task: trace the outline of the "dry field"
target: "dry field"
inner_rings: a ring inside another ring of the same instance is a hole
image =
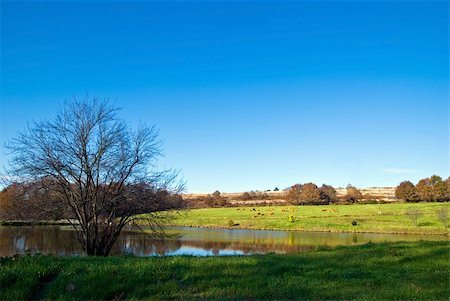
[[[265,193],[269,196],[269,200],[255,200],[243,201],[239,199],[244,192],[221,192],[221,196],[225,198],[232,204],[248,204],[246,205],[253,204],[263,203],[267,201],[271,203],[285,203],[285,191],[269,191]],[[366,188],[358,188],[361,192],[365,198],[371,198],[379,200],[390,201],[395,201],[395,187],[368,187]],[[206,192],[202,194],[184,194],[182,195],[184,199],[196,199],[209,196]],[[340,197],[344,196],[346,193],[346,188],[336,188],[337,196]]]

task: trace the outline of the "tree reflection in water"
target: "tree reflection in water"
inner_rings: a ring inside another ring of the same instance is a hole
[[[324,248],[339,245],[351,245],[371,242],[392,241],[411,241],[423,239],[440,240],[447,240],[447,236],[434,236],[379,234],[345,233],[316,233],[284,231],[232,230],[218,229],[176,228],[170,231],[180,234],[167,239],[160,239],[152,238],[140,232],[124,231],[114,246],[111,255],[131,254],[137,256],[194,255],[198,256],[223,255],[243,255],[273,253],[287,253],[308,252],[319,247]],[[82,251],[71,228],[67,226],[49,226],[21,227],[8,226],[0,228],[0,256],[11,256],[16,254],[37,253],[59,255],[83,255]]]

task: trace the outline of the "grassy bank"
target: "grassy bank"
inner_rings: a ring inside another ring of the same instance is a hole
[[[5,221],[0,221],[0,226],[40,226],[59,225],[57,226],[71,225],[68,221],[64,220],[58,220],[38,221],[18,220],[9,220]]]
[[[94,299],[98,300],[125,299],[346,299],[385,300],[402,299],[447,300],[450,294],[449,275],[450,263],[448,259],[449,249],[447,242],[415,242],[413,243],[371,244],[333,249],[293,255],[269,255],[242,257],[170,257],[154,258],[118,257],[102,258],[31,256],[14,259],[2,259],[0,269],[0,300],[45,299],[49,300],[62,299]]]
[[[256,207],[194,209],[180,215],[170,223],[175,226],[185,226],[258,229],[346,232],[398,233],[435,234],[450,234],[449,228],[444,226],[438,217],[437,211],[442,208],[449,209],[449,203],[417,203],[413,204],[401,203],[391,204],[343,205],[317,206],[278,206]],[[420,210],[424,215],[417,219],[417,226],[406,212],[410,207]],[[289,215],[294,215],[294,222],[289,222]],[[357,225],[351,225],[354,220]]]

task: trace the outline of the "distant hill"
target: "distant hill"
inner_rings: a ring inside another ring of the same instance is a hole
[[[358,188],[366,199],[374,199],[388,201],[395,201],[395,187],[368,187],[366,188]],[[240,198],[244,192],[221,192],[220,196],[227,199],[230,203],[238,203],[243,202]],[[267,194],[269,200],[283,202],[285,201],[285,191],[267,191],[265,192],[260,192]],[[213,193],[194,194],[187,193],[182,195],[184,199],[196,199],[203,198],[207,197]],[[337,193],[337,197],[343,197],[346,193],[346,188],[335,188]],[[264,199],[259,200],[253,200],[248,202],[255,202],[264,201]]]

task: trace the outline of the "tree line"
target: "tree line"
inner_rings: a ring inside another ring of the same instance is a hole
[[[346,194],[338,198],[335,188],[330,185],[324,184],[320,187],[313,183],[306,183],[304,184],[296,184],[287,189],[285,198],[290,204],[301,205],[309,204],[312,205],[317,205],[341,202],[342,203],[355,203],[360,202],[364,199],[370,200],[377,199],[377,196],[363,195],[360,190],[350,184],[346,188]],[[415,185],[409,181],[403,181],[396,187],[395,194],[396,201],[417,202],[446,202],[450,201],[450,177],[444,180],[439,176],[434,175],[428,178],[422,179]]]
[[[443,180],[440,176],[434,175],[428,178],[422,179],[415,185],[409,181],[403,181],[396,187],[395,194],[396,199],[403,200],[407,202],[446,202],[450,201],[450,177],[445,180]]]
[[[296,184],[292,186],[287,190],[286,197],[286,201],[292,204],[297,205],[323,205],[327,204],[340,202],[355,203],[362,199],[363,196],[360,190],[350,184],[346,187],[346,194],[342,197],[338,197],[336,190],[332,185],[323,184],[320,188],[316,184],[309,182],[311,183],[300,184]]]
[[[52,221],[67,219],[77,219],[77,215],[73,210],[70,205],[60,201],[60,197],[51,187],[56,184],[50,179],[41,179],[37,181],[29,183],[22,183],[14,182],[0,192],[0,220],[9,221],[19,220],[21,221],[36,222],[54,220]],[[174,193],[162,188],[158,188],[143,182],[141,183],[126,184],[122,189],[122,196],[116,200],[117,203],[106,204],[103,209],[99,210],[98,215],[102,217],[109,214],[113,209],[115,217],[134,216],[138,217],[139,214],[164,211],[175,209],[180,209],[184,207],[184,202],[180,194]],[[107,189],[107,185],[98,186],[98,193]],[[76,189],[72,183],[71,189]]]

